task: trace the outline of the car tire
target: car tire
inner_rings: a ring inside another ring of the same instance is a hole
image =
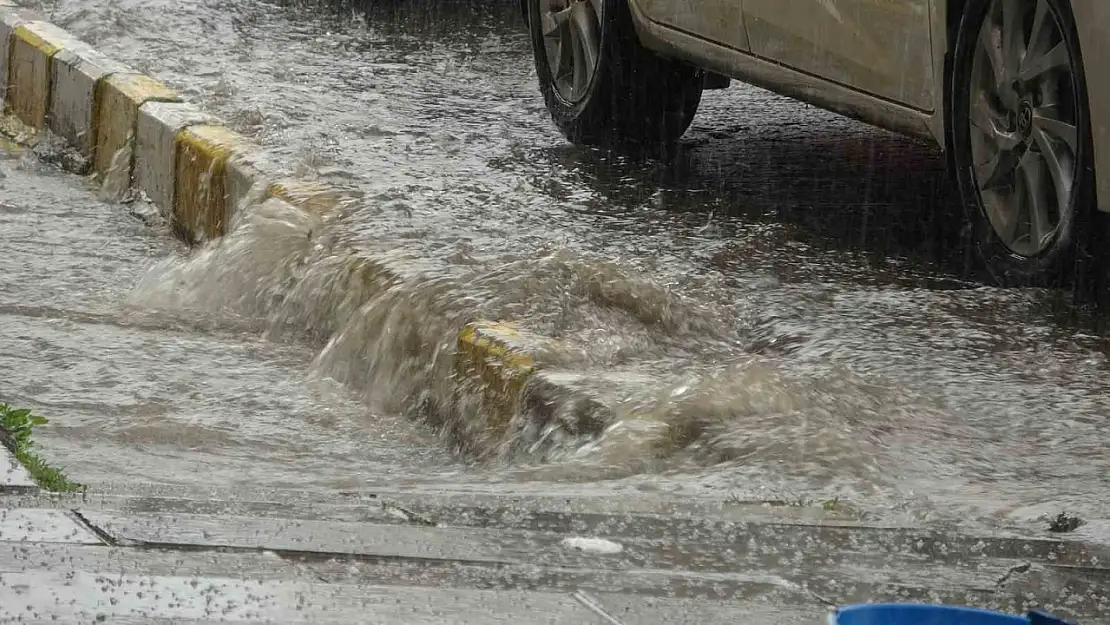
[[[547,108],[559,130],[574,144],[613,147],[624,145],[654,145],[672,143],[688,129],[700,102],[704,80],[702,71],[684,62],[657,55],[640,44],[626,0],[527,0],[528,18],[539,85]],[[567,75],[567,60],[579,63],[580,74]],[[582,41],[591,35],[595,37],[593,52]],[[596,63],[587,62],[591,53]]]
[[[1006,286],[1057,286],[1075,277],[1076,261],[1088,256],[1094,212],[1092,148],[1086,85],[1073,15],[1066,0],[1044,0],[1016,3],[1023,9],[1019,19],[1006,20],[999,0],[969,0],[961,19],[950,67],[950,91],[946,106],[949,131],[948,146],[976,251],[995,281]],[[1010,56],[1004,52],[1007,30],[1019,33],[1025,51]],[[1067,68],[1050,63],[1051,70],[1039,72],[1037,63],[1061,51],[1067,55]],[[1006,66],[1006,58],[1019,59]]]

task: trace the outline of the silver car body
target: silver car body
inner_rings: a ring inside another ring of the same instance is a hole
[[[899,132],[930,138],[945,146],[944,100],[948,57],[954,43],[956,23],[965,0],[628,0],[642,44],[662,53],[687,60],[700,67]],[[1072,2],[1086,75],[1093,140],[1097,203],[1101,210],[1110,212],[1110,75],[1105,70],[1110,64],[1110,0],[1076,0]]]

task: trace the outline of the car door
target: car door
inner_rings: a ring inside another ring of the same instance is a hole
[[[648,18],[654,21],[720,44],[742,51],[748,51],[749,47],[743,16],[742,0],[634,0]]]
[[[935,87],[930,20],[930,0],[743,0],[744,16],[751,53],[835,82],[925,111],[935,109]]]

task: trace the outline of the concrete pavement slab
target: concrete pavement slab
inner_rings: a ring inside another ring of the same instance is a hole
[[[14,591],[14,600],[0,603],[0,620],[48,615],[52,618],[108,621],[120,617],[155,617],[179,619],[237,621],[274,621],[288,623],[341,623],[468,624],[597,623],[599,617],[566,594],[513,591],[493,591],[390,586],[382,587],[287,581],[246,581],[234,578],[159,576],[77,571],[30,571],[0,574],[0,586]]]
[[[30,475],[22,465],[5,446],[0,445],[0,492],[27,491],[33,491],[38,488]]]
[[[49,509],[10,509],[0,508],[0,542],[37,543],[102,544],[95,534],[69,516],[63,510]]]
[[[151,485],[144,487],[124,487],[88,497],[84,504],[136,514],[230,515],[343,522],[396,523],[399,517],[388,508],[402,509],[433,525],[544,532],[586,532],[615,539],[672,540],[743,543],[752,551],[771,549],[827,554],[844,551],[925,557],[938,562],[956,562],[986,558],[1038,560],[1073,566],[1098,566],[1110,561],[1110,547],[1102,544],[1017,533],[996,532],[991,534],[959,531],[951,528],[919,528],[877,525],[818,516],[803,508],[778,509],[759,505],[722,506],[656,502],[645,496],[636,500],[551,497],[502,497],[467,494],[398,492],[386,490],[363,493],[359,496],[308,499],[289,492],[244,489],[233,492],[210,488],[171,492],[163,486]]]
[[[772,528],[778,538],[761,541],[752,533],[710,538],[675,530],[668,539],[639,538],[633,533],[613,541],[622,546],[619,552],[584,551],[567,547],[567,533],[474,528],[390,525],[316,520],[174,514],[143,514],[81,509],[82,517],[123,544],[168,548],[209,548],[276,551],[298,557],[323,558],[326,554],[391,559],[447,561],[470,565],[535,567],[555,571],[621,571],[623,575],[668,571],[687,584],[715,584],[720,595],[731,597],[775,596],[805,587],[840,604],[872,600],[939,600],[959,604],[1017,606],[1027,589],[1020,574],[1034,567],[1030,560],[963,555],[950,561],[921,554],[896,552],[866,540],[866,530],[854,530],[863,540],[825,543],[806,533],[813,528]],[[1046,579],[1056,579],[1056,571],[1046,563],[1038,569]],[[670,587],[681,582],[676,579],[662,585]]]
[[[287,608],[296,615],[277,617],[280,622],[300,622],[301,617],[324,622],[424,622],[420,609],[437,610],[454,623],[493,622],[450,597],[470,599],[485,603],[500,618],[519,618],[521,623],[547,622],[612,624],[600,611],[622,623],[727,623],[742,615],[745,623],[818,623],[827,606],[804,592],[785,592],[778,596],[763,594],[744,600],[725,600],[712,585],[687,582],[663,572],[582,571],[541,571],[533,567],[480,566],[431,561],[324,559],[310,560],[257,551],[184,551],[39,544],[12,550],[0,549],[0,583],[51,585],[50,575],[62,572],[72,575],[100,572],[101,586],[91,593],[106,605],[125,606],[141,591],[149,602],[149,593],[170,594],[181,600],[171,606],[146,604],[146,618],[206,619],[211,617],[177,609],[195,601],[195,595],[218,594],[211,603],[230,593],[247,591],[259,600],[257,619],[265,619]],[[348,608],[356,589],[365,589],[368,603],[376,596],[391,596],[400,601],[419,596],[411,605],[417,610],[396,621],[375,613],[351,618]],[[66,616],[53,609],[53,602],[72,599],[43,592],[29,597],[39,615]],[[253,623],[249,614],[219,611],[218,618]],[[304,599],[293,603],[281,589],[305,589]],[[134,617],[121,610],[106,614],[113,622]],[[190,590],[181,593],[179,580],[185,580]],[[509,599],[522,603],[516,608],[505,605]],[[135,579],[144,586],[131,591]]]
[[[1110,573],[1104,568],[1067,566],[1010,559],[938,565],[925,558],[911,559],[847,550],[835,555],[782,554],[762,559],[731,553],[737,543],[713,545],[727,567],[706,571],[698,564],[709,545],[679,544],[692,555],[687,566],[653,562],[649,550],[665,550],[668,544],[655,541],[627,542],[623,553],[637,555],[640,563],[584,557],[559,560],[543,549],[542,541],[518,532],[483,532],[470,529],[364,525],[364,530],[352,532],[353,524],[275,520],[282,526],[262,527],[227,517],[210,517],[199,523],[195,516],[163,515],[108,523],[111,513],[85,511],[82,517],[108,530],[117,546],[21,543],[18,549],[0,549],[0,582],[51,584],[47,571],[98,572],[103,580],[120,580],[125,570],[132,581],[102,591],[126,606],[130,587],[179,588],[179,579],[214,587],[220,595],[249,592],[278,600],[257,607],[279,610],[307,586],[343,616],[348,587],[379,588],[370,594],[406,598],[411,587],[430,588],[429,603],[440,606],[450,596],[474,596],[476,591],[486,592],[492,605],[500,605],[499,593],[515,591],[547,598],[584,591],[624,622],[730,622],[728,615],[754,613],[816,623],[826,605],[885,600],[960,603],[1018,612],[1036,604],[1088,624],[1097,623],[1104,610]],[[530,559],[505,562],[507,553],[533,548]],[[70,601],[73,597],[39,593],[32,602]],[[205,618],[211,615],[185,611],[167,613],[174,617]],[[142,604],[152,615],[164,615],[161,606]],[[497,554],[492,558],[474,558],[474,550]],[[159,542],[132,542],[144,533]],[[654,605],[666,616],[650,620]],[[186,605],[196,597],[187,594],[178,604]],[[466,615],[467,608],[443,604]],[[333,551],[307,551],[306,546]]]

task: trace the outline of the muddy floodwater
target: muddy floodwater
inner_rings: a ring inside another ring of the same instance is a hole
[[[163,382],[196,387],[202,369],[216,393],[198,392],[194,423],[200,429],[221,409],[204,397],[244,403],[235,413],[282,431],[283,444],[255,444],[238,429],[223,433],[231,453],[204,456],[211,479],[225,479],[259,457],[289,486],[302,466],[308,483],[319,488],[355,488],[403,478],[441,486],[505,492],[645,490],[725,500],[843,501],[880,517],[1043,525],[1042,517],[1067,510],[1088,519],[1110,519],[1110,393],[1105,340],[1055,292],[989,287],[962,248],[954,190],[935,149],[742,84],[706,93],[695,123],[673,154],[634,159],[571,146],[554,130],[535,84],[530,48],[514,3],[389,3],[378,9],[250,0],[61,0],[45,3],[54,20],[120,60],[162,79],[264,147],[270,160],[291,172],[337,184],[359,198],[326,227],[325,239],[406,268],[415,278],[378,295],[334,327],[326,325],[348,303],[350,267],[322,249],[306,249],[299,225],[268,214],[231,235],[223,246],[186,258],[154,228],[142,263],[120,265],[124,291],[104,306],[175,321],[172,357],[224,362],[218,376],[196,363]],[[628,437],[562,441],[543,456],[498,453],[487,463],[452,454],[425,414],[440,393],[433,354],[460,323],[471,318],[507,319],[567,346],[554,368],[568,372],[606,372],[637,381],[629,403],[683,434],[646,456]],[[73,389],[114,417],[105,443],[128,461],[119,480],[185,481],[191,430],[162,431],[157,406],[132,405],[90,382]],[[75,467],[94,462],[71,441],[100,436],[99,430],[73,426],[51,434]],[[253,389],[274,387],[256,358],[277,359],[287,396],[252,397]],[[64,389],[46,386],[21,395],[42,404]],[[283,282],[293,263],[304,263],[305,277],[292,288]],[[172,331],[150,322],[155,344]],[[126,340],[101,335],[107,353]],[[120,376],[151,376],[139,365]],[[393,436],[405,453],[387,454]]]

